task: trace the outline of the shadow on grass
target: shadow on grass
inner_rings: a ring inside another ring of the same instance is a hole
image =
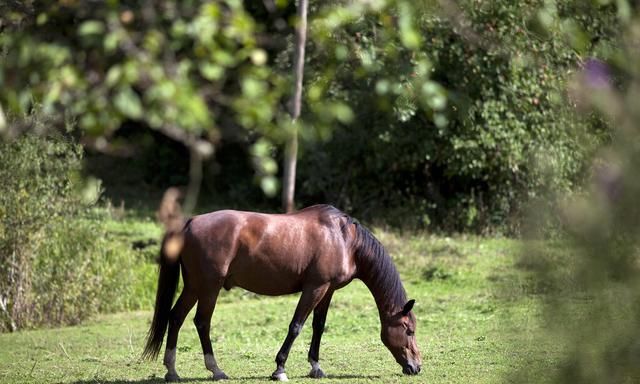
[[[328,374],[327,379],[343,380],[356,379],[369,379],[367,380],[381,379],[381,376],[377,375],[359,375],[349,374],[339,375],[335,375]],[[304,378],[308,378],[308,376],[304,376]]]
[[[69,384],[94,384],[98,383],[105,384],[149,384],[166,383],[165,379],[161,377],[154,377],[156,378],[151,378],[135,380],[124,380],[126,379],[118,380],[103,380],[99,379],[91,380],[83,380],[75,381]],[[211,378],[207,377],[189,378],[181,377],[179,383],[192,382],[214,382]]]
[[[95,384],[98,382],[102,384],[149,384],[166,383],[163,377],[155,377],[151,378],[136,380],[82,380],[73,382],[70,384]],[[327,375],[326,379],[335,380],[365,379],[370,380],[380,379],[381,377],[377,375],[360,375],[347,374],[343,375]],[[261,380],[265,381],[269,380],[269,376],[259,375],[248,376],[230,377],[230,381],[243,380]],[[180,383],[197,382],[213,382],[212,378],[208,377],[189,378],[181,377]],[[308,379],[308,376],[291,376],[290,379]],[[320,383],[325,380],[319,380]]]

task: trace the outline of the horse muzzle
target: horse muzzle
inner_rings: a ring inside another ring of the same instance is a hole
[[[417,375],[421,370],[421,366],[413,363],[408,363],[404,366],[403,367],[403,373],[407,375]]]

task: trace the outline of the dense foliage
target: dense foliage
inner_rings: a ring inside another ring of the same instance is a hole
[[[515,3],[508,1],[481,2],[388,2],[311,4],[311,39],[306,70],[304,117],[300,124],[303,143],[299,176],[300,204],[330,202],[370,219],[391,213],[409,225],[458,230],[516,227],[523,202],[549,189],[572,190],[593,147],[607,137],[596,120],[576,117],[563,95],[568,74],[595,50],[591,41],[564,38],[563,31],[587,29],[593,41],[611,41],[616,10],[611,6],[591,15],[577,0],[543,12],[544,1],[533,0]],[[277,190],[279,147],[291,126],[282,113],[291,55],[292,2],[252,3],[193,1],[181,2],[102,2],[90,8],[71,2],[51,1],[7,6],[0,41],[4,51],[0,72],[0,102],[9,115],[27,112],[36,100],[54,115],[75,117],[85,133],[84,143],[98,150],[129,156],[135,153],[137,141],[123,141],[117,133],[123,122],[157,130],[191,148],[203,149],[194,143],[203,138],[223,146],[234,145],[252,159],[254,171],[247,169],[239,180],[237,172],[214,182],[227,187],[224,193],[252,190],[253,172],[265,192],[272,194]],[[561,24],[558,31],[548,27],[562,13],[576,14],[575,22]],[[176,171],[175,160],[163,161],[168,167],[153,170],[155,175]],[[233,167],[223,153],[221,167],[210,167],[206,170]]]
[[[296,12],[289,2],[254,2],[198,0],[180,1],[106,1],[88,5],[82,2],[50,0],[38,2],[4,2],[0,6],[0,56],[0,104],[7,115],[20,116],[41,103],[45,111],[62,119],[66,116],[75,119],[85,135],[84,143],[101,151],[130,156],[135,149],[113,140],[113,134],[127,121],[159,131],[205,157],[212,151],[209,142],[216,143],[222,134],[253,146],[252,152],[262,189],[272,195],[278,187],[274,175],[278,171],[269,142],[283,142],[292,126],[281,105],[285,99],[288,81],[285,75],[291,64],[288,41],[293,21],[288,19]],[[334,101],[325,108],[328,123],[344,115],[345,107]],[[284,73],[275,68],[288,68]]]
[[[508,1],[477,2],[461,2],[461,19],[426,12],[418,14],[422,56],[384,54],[384,41],[375,28],[381,21],[375,18],[361,18],[331,41],[339,47],[347,40],[355,49],[350,50],[350,60],[337,64],[331,86],[336,94],[349,99],[355,114],[352,125],[337,130],[330,141],[311,145],[302,157],[302,184],[311,199],[329,200],[369,216],[377,216],[386,209],[405,222],[447,229],[463,230],[489,228],[512,228],[518,224],[524,202],[548,190],[571,191],[580,181],[593,150],[607,138],[607,131],[597,119],[577,115],[566,100],[565,89],[568,77],[596,48],[588,43],[580,51],[564,38],[562,32],[535,27],[543,1],[514,2]],[[601,13],[577,14],[597,40],[611,41],[615,36],[612,30],[603,27],[615,24],[615,9],[603,8]],[[353,68],[352,62],[361,61],[365,69],[367,57],[375,57],[375,69],[364,75]],[[413,77],[427,70],[432,81],[416,82]],[[581,3],[576,1],[573,7],[568,2],[560,12],[571,13]],[[406,94],[395,90],[401,87],[411,90]]]
[[[37,136],[29,135],[12,144],[3,143],[0,153],[0,171],[3,182],[1,186],[0,201],[0,239],[1,275],[0,302],[2,306],[2,328],[21,326],[29,322],[32,308],[33,263],[37,249],[47,238],[45,233],[48,223],[52,223],[73,212],[77,203],[73,182],[73,172],[78,172],[80,168],[80,149],[61,140],[40,140]]]
[[[576,31],[585,26],[596,41],[611,41],[616,18],[613,6],[590,15],[578,0],[549,11],[541,0],[521,2],[434,1],[312,2],[303,119],[298,122],[303,140],[299,177],[299,205],[329,201],[364,218],[399,217],[398,222],[448,230],[475,230],[516,227],[524,201],[549,189],[572,190],[593,147],[605,137],[597,120],[576,117],[563,95],[568,74],[594,51],[595,44],[580,38],[568,39],[549,26],[558,14],[577,14],[575,23],[563,23],[559,29]],[[284,113],[291,57],[293,2],[252,2],[224,1],[148,2],[108,1],[90,8],[74,2],[52,1],[4,4],[0,103],[9,115],[21,115],[38,102],[54,116],[74,118],[84,133],[83,142],[94,150],[131,157],[144,144],[118,134],[123,125],[156,130],[196,152],[208,153],[203,139],[218,145],[220,166],[205,167],[204,185],[217,184],[219,193],[252,196],[254,178],[268,195],[276,192],[281,145],[292,126]],[[156,176],[184,170],[163,148],[153,178],[176,181],[183,178]],[[224,147],[238,148],[254,167],[224,173],[242,159],[225,155]]]
[[[130,298],[123,293],[130,291],[137,258],[127,249],[108,239],[104,226],[95,221],[80,219],[96,201],[97,184],[84,182],[81,177],[82,150],[68,135],[48,132],[44,137],[29,133],[10,143],[0,143],[0,267],[0,332],[44,324],[61,324],[76,323],[97,312],[131,308],[135,308],[137,303],[124,302]],[[28,120],[35,125],[48,124],[32,117]]]

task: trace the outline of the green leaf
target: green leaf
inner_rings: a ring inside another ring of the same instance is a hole
[[[46,13],[41,13],[37,16],[36,23],[39,26],[41,26],[47,22],[48,18],[48,17]]]
[[[253,156],[260,157],[264,157],[269,156],[272,150],[272,146],[270,142],[264,138],[260,138],[251,148],[251,152]]]
[[[123,70],[122,72],[122,67],[118,65],[113,65],[107,72],[105,83],[109,86],[113,86],[118,83],[122,76]]]
[[[376,93],[380,95],[384,95],[388,93],[390,88],[390,85],[388,80],[385,79],[381,79],[377,81],[375,89],[376,89]]]
[[[624,22],[628,22],[631,20],[632,12],[631,6],[630,6],[628,1],[626,0],[617,0],[618,17]]]
[[[90,176],[85,179],[83,184],[80,185],[81,189],[80,193],[82,200],[84,204],[91,205],[96,203],[100,197],[103,191],[102,184],[101,180]]]
[[[569,42],[574,49],[579,52],[585,52],[588,48],[590,44],[590,38],[578,24],[578,23],[573,20],[568,19],[563,21],[561,24],[562,29]]]
[[[249,98],[257,98],[265,94],[266,88],[264,82],[258,80],[250,77],[243,79],[242,84],[242,90],[244,95]]]
[[[218,65],[210,63],[202,63],[199,67],[200,72],[204,78],[213,81],[221,79],[225,72],[224,68]]]
[[[95,35],[104,33],[105,29],[103,22],[95,20],[89,20],[82,23],[78,29],[78,34],[81,36]]]
[[[270,176],[265,176],[261,178],[260,183],[261,188],[265,194],[266,195],[270,197],[271,197],[275,196],[277,192],[279,187],[279,183],[277,179],[273,176],[269,175]]]
[[[353,112],[349,106],[343,103],[335,103],[332,107],[332,111],[337,119],[342,123],[348,124],[353,121],[354,117]]]
[[[335,56],[338,61],[343,61],[347,59],[348,55],[348,50],[346,46],[341,44],[336,46],[335,51]]]
[[[398,4],[399,8],[399,19],[400,37],[403,45],[409,49],[418,49],[421,43],[421,39],[419,33],[415,29],[413,25],[413,14],[414,12],[409,2],[403,1]]]
[[[137,119],[141,118],[143,114],[143,110],[141,102],[139,96],[130,88],[128,87],[123,89],[117,93],[114,99],[114,104],[118,111],[122,113],[125,116],[133,119]]]
[[[262,167],[265,173],[273,175],[277,172],[278,168],[277,162],[272,158],[270,157],[266,157],[262,159]]]

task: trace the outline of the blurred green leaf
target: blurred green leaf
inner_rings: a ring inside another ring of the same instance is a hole
[[[347,124],[352,122],[354,118],[354,114],[350,107],[343,103],[337,102],[332,105],[332,111],[337,119],[343,124]]]
[[[127,87],[117,92],[114,98],[114,104],[117,109],[125,116],[129,118],[136,119],[141,118],[143,114],[143,110],[141,102],[139,97],[132,89]]]
[[[84,22],[79,26],[78,31],[79,36],[96,35],[104,33],[105,29],[104,23],[102,21],[94,20],[89,20]]]
[[[267,196],[272,197],[276,195],[278,191],[279,187],[279,181],[273,176],[265,176],[261,178],[260,182],[260,186],[263,191]]]
[[[260,97],[265,94],[266,90],[265,84],[262,81],[249,77],[242,80],[242,90],[244,95],[249,98],[254,99]]]
[[[199,68],[201,73],[203,77],[209,80],[213,80],[213,81],[221,79],[224,74],[224,68],[218,65],[213,64],[209,63],[201,63]]]
[[[118,65],[113,65],[107,72],[107,74],[105,80],[106,85],[112,87],[117,84],[120,80],[123,74],[122,67]]]
[[[421,39],[419,33],[415,29],[413,25],[413,18],[414,12],[410,2],[406,1],[399,1],[398,5],[399,11],[399,23],[401,42],[409,49],[418,49],[421,43]]]
[[[80,195],[84,204],[91,205],[96,204],[103,191],[102,186],[102,181],[94,177],[89,177],[83,180],[81,188]]]
[[[618,0],[616,1],[618,12],[618,16],[622,21],[626,23],[630,21],[632,17],[632,10],[631,6],[628,1],[629,0]]]
[[[571,45],[576,51],[581,52],[585,52],[589,48],[590,42],[590,38],[575,21],[570,19],[562,20],[561,27],[563,32],[567,37]]]

